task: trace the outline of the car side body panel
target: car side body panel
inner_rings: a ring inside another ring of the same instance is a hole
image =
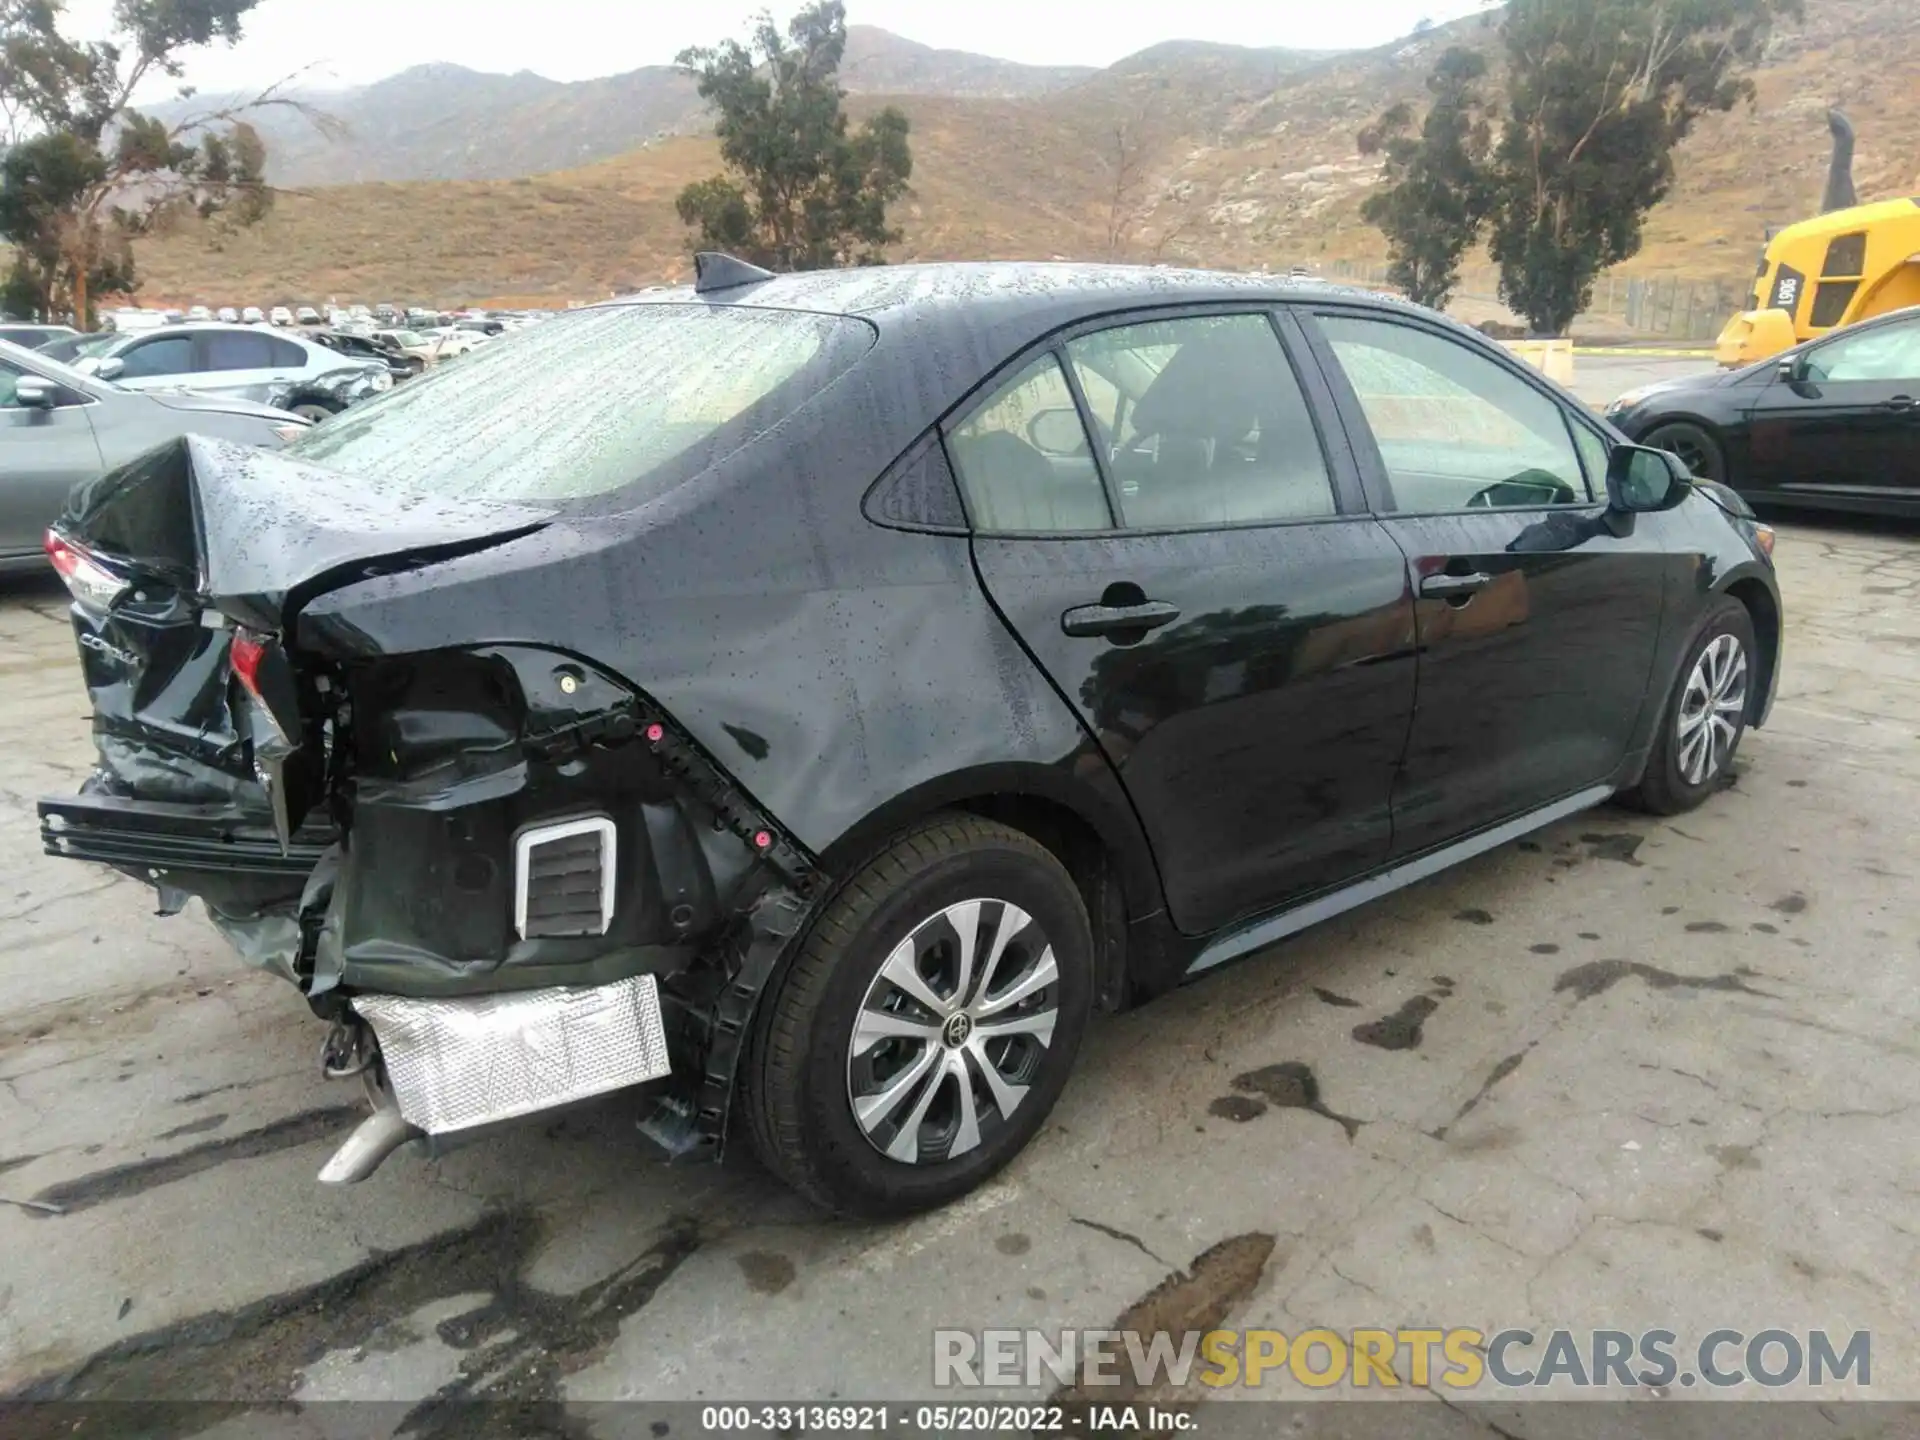
[[[1658,386],[1631,404],[1609,406],[1608,419],[1636,443],[1675,423],[1696,425],[1716,440],[1726,460],[1725,483],[1758,504],[1870,514],[1920,515],[1920,375],[1904,379],[1833,381],[1785,378],[1780,370],[1831,344],[1920,325],[1920,310],[1906,309],[1847,327],[1735,372],[1705,374]]]

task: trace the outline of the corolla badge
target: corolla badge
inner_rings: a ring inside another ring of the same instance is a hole
[[[128,651],[118,648],[96,634],[87,633],[81,635],[78,642],[82,647],[91,649],[129,668],[134,667],[137,663],[137,657]]]

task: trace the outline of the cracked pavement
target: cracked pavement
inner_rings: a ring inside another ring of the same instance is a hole
[[[1778,554],[1789,620],[1784,688],[1769,728],[1747,739],[1736,784],[1699,811],[1667,822],[1603,807],[1316,929],[1139,1011],[1096,1021],[1065,1099],[1029,1152],[990,1186],[944,1211],[888,1227],[822,1220],[737,1153],[723,1167],[663,1168],[632,1129],[633,1103],[618,1096],[432,1159],[405,1151],[362,1187],[332,1191],[312,1181],[357,1096],[318,1076],[319,1029],[287,986],[244,970],[197,913],[158,920],[142,887],[38,854],[33,798],[76,785],[90,762],[85,703],[55,590],[14,580],[0,590],[0,995],[0,1198],[63,1205],[62,1215],[0,1204],[0,1392],[66,1372],[88,1393],[213,1398],[929,1398],[934,1328],[1109,1326],[1222,1241],[1263,1237],[1211,1313],[1233,1327],[1670,1328],[1687,1344],[1713,1328],[1872,1330],[1874,1396],[1920,1400],[1920,985],[1920,826],[1920,535],[1911,526],[1782,522]],[[1501,1433],[1534,1434],[1521,1408]]]

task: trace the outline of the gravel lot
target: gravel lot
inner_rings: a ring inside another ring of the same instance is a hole
[[[261,1399],[511,1394],[522,1399],[929,1397],[933,1328],[1110,1326],[1179,1271],[1226,1326],[1667,1327],[1690,1343],[1714,1328],[1872,1330],[1872,1395],[1920,1400],[1920,985],[1920,826],[1920,534],[1911,527],[1790,523],[1778,543],[1789,628],[1784,689],[1769,729],[1749,738],[1735,784],[1701,811],[1670,823],[1603,808],[1288,942],[1136,1013],[1098,1022],[1055,1119],[1003,1179],[948,1211],[887,1227],[821,1221],[739,1154],[720,1167],[672,1170],[655,1162],[618,1098],[431,1160],[405,1151],[358,1189],[321,1189],[313,1173],[357,1114],[351,1088],[319,1079],[319,1028],[287,986],[243,970],[197,913],[157,920],[144,887],[38,853],[34,798],[76,785],[90,762],[84,705],[58,589],[15,581],[0,589],[0,996],[0,1197],[61,1206],[59,1216],[0,1204],[0,1391],[82,1368],[85,1394]]]

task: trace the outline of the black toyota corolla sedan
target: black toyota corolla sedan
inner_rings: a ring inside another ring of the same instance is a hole
[[[340,416],[273,454],[190,438],[78,490],[48,546],[70,589],[100,763],[79,795],[42,802],[45,846],[139,876],[170,912],[196,896],[247,961],[283,975],[326,1024],[325,1072],[362,1081],[374,1108],[321,1177],[360,1180],[403,1142],[439,1143],[589,1095],[642,1084],[646,1131],[671,1153],[712,1153],[743,1131],[774,1171],[826,1206],[873,1215],[937,1205],[980,1183],[1028,1142],[1061,1092],[1090,1014],[1138,1002],[1311,924],[1618,794],[1665,813],[1705,801],[1775,693],[1783,624],[1767,532],[1733,493],[1629,443],[1501,349],[1426,310],[1306,281],[1090,266],[948,265],[778,276],[705,255],[696,286],[570,312]]]
[[[1919,306],[1885,315],[1732,372],[1714,372],[1628,391],[1609,406],[1606,417],[1634,440],[1678,454],[1694,475],[1724,481],[1757,503],[1920,517],[1920,310]]]

